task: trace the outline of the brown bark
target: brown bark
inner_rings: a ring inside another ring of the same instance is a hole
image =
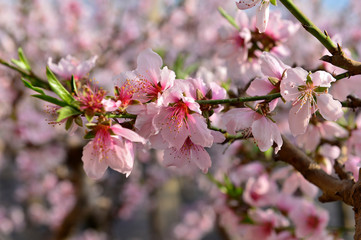
[[[53,239],[56,240],[61,240],[66,239],[70,236],[81,221],[80,221],[84,216],[87,205],[86,197],[84,191],[84,184],[83,180],[84,176],[83,172],[81,159],[82,153],[82,147],[75,147],[68,150],[68,155],[66,161],[66,165],[70,172],[69,179],[72,183],[74,187],[76,202],[73,207],[65,217],[62,222],[56,230]]]
[[[346,56],[341,47],[338,43],[337,45],[337,49],[334,50],[336,51],[331,52],[332,56],[327,55],[323,56],[320,60],[331,63],[333,65],[339,67],[348,71],[348,76],[358,75],[361,74],[361,62],[356,61],[351,59]]]

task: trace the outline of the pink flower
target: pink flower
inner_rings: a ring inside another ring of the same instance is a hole
[[[174,147],[166,149],[164,153],[164,165],[168,167],[169,166],[174,166],[178,168],[188,167],[187,164],[195,164],[199,168],[205,173],[207,173],[210,166],[211,168],[211,159],[207,151],[202,146],[194,144],[188,137],[181,148],[179,150]]]
[[[307,151],[312,151],[316,149],[321,140],[321,138],[332,141],[337,140],[337,138],[346,138],[348,135],[348,131],[336,123],[334,122],[326,121],[321,123],[317,123],[316,125],[310,124],[308,126],[305,133],[297,136],[296,141],[299,146],[303,148]]]
[[[333,84],[333,85],[330,91],[335,98],[341,101],[345,101],[346,100],[348,95],[351,95],[358,98],[361,98],[361,78],[360,74],[355,76],[351,76],[350,78],[340,80]]]
[[[184,80],[188,82],[192,85],[191,88],[190,95],[195,99],[200,100],[219,99],[223,99],[225,98],[227,94],[225,89],[223,88],[218,84],[214,82],[211,82],[205,83],[202,79],[198,78],[190,78],[186,80]],[[219,105],[208,107],[210,106],[201,106],[201,111],[202,110],[209,110],[211,109],[215,111],[213,112],[220,112],[223,108],[223,107]]]
[[[323,235],[329,219],[329,216],[327,211],[321,209],[317,209],[314,205],[309,202],[305,201],[300,201],[297,208],[295,208],[290,212],[289,216],[295,225],[296,227],[296,236],[299,238],[303,238],[324,239],[320,237]]]
[[[288,167],[284,167],[278,170],[277,173],[273,174],[272,178],[276,180],[277,179],[283,179],[285,180],[283,184],[282,192],[289,195],[294,193],[298,189],[299,189],[306,195],[312,198],[313,198],[317,195],[318,189],[317,187],[306,180],[300,173],[296,171],[291,167],[290,166]]]
[[[277,42],[282,42],[280,43],[286,42],[289,38],[297,32],[301,25],[299,23],[295,23],[289,20],[281,18],[281,12],[271,12],[269,18],[269,19],[266,31],[265,29],[265,34]],[[281,44],[282,45],[276,46],[276,48],[280,47],[285,47]]]
[[[271,179],[266,174],[262,174],[262,175],[257,178],[258,177],[252,177],[247,181],[245,189],[243,196],[244,201],[249,204],[249,205],[258,207],[262,207],[273,204],[276,198],[277,188],[275,182]]]
[[[80,102],[80,109],[84,111],[87,115],[92,116],[96,113],[100,113],[104,111],[104,107],[103,102],[105,94],[106,96],[106,92],[105,90],[96,88],[96,86],[93,90],[89,84],[84,86],[83,91],[79,91],[79,92],[78,96],[75,96],[75,99]]]
[[[282,61],[272,54],[268,52],[263,52],[260,57],[261,65],[261,71],[266,76],[258,78],[251,82],[249,87],[246,92],[249,96],[259,96],[266,95],[272,92],[274,93],[279,91],[280,82],[284,76],[286,69],[290,68],[289,66],[284,64]],[[270,111],[274,110],[278,102],[278,98],[270,101]]]
[[[83,62],[81,62],[77,59],[69,55],[67,55],[65,59],[63,57],[57,65],[52,62],[52,58],[48,58],[48,65],[51,70],[58,75],[67,80],[70,80],[72,75],[73,75],[75,79],[80,79],[84,77],[95,65],[96,59],[97,61],[97,56],[95,56],[88,60]]]
[[[145,143],[145,140],[136,133],[119,125],[112,126],[102,125],[98,125],[95,130],[96,132],[95,138],[84,147],[82,160],[84,164],[84,169],[88,176],[95,179],[101,178],[108,166],[117,171],[123,173],[127,176],[132,172],[134,158],[133,147],[133,142],[138,142]],[[117,135],[111,135],[112,132]]]
[[[253,209],[249,211],[249,215],[251,219],[255,222],[255,226],[249,226],[248,229],[245,239],[267,239],[275,237],[276,233],[276,228],[280,228],[289,226],[289,221],[284,217],[283,216],[276,213],[271,209],[264,210],[258,209]]]
[[[140,53],[137,59],[137,68],[134,72],[138,79],[140,85],[137,93],[137,99],[143,101],[141,102],[146,102],[150,100],[158,98],[158,94],[162,94],[166,90],[173,86],[175,79],[175,73],[171,70],[166,67],[162,69],[161,68],[163,64],[161,57],[150,49],[146,49]]]
[[[126,109],[131,102],[132,100],[136,100],[135,93],[139,91],[140,89],[140,85],[137,77],[135,73],[131,71],[127,71],[127,72],[122,73],[114,77],[115,92],[115,96],[116,100],[121,102],[121,108]]]
[[[182,148],[188,136],[194,144],[209,148],[213,142],[213,137],[210,130],[208,129],[204,118],[202,117],[199,104],[195,102],[193,98],[185,96],[183,94],[186,90],[173,87],[172,91],[169,91],[164,98],[163,106],[160,110],[158,115],[155,116],[154,123],[163,138],[169,145],[169,147],[173,147],[178,150]]]
[[[200,106],[194,100],[191,96],[190,92],[195,91],[192,84],[188,81],[184,80],[179,80],[175,86],[162,95],[163,105],[158,111],[153,120],[155,128],[158,133],[151,138],[152,145],[157,148],[165,149],[164,160],[165,165],[170,166],[182,167],[186,165],[187,162],[193,162],[204,172],[206,173],[211,164],[210,157],[203,147],[209,147],[213,144],[214,138],[211,132],[208,128],[205,120],[201,114]]]
[[[236,131],[243,130],[248,131],[251,129],[252,134],[260,150],[264,152],[268,150],[272,146],[274,142],[278,145],[275,150],[276,154],[280,149],[283,143],[279,130],[276,124],[266,117],[248,108],[236,108],[230,110],[224,114],[223,118],[223,122],[226,127],[227,131],[232,134],[236,134]]]
[[[137,59],[137,69],[133,71],[128,71],[116,76],[115,82],[117,99],[122,101],[122,106],[127,106],[131,100],[136,100],[144,103],[153,100],[157,100],[163,92],[173,86],[175,79],[175,73],[167,68],[168,67],[161,68],[163,64],[161,57],[150,49],[146,49],[140,53]]]
[[[127,111],[128,112],[137,116],[134,126],[137,130],[137,131],[142,137],[147,138],[157,133],[157,130],[154,123],[154,118],[159,112],[161,107],[159,104],[159,100],[156,104],[156,102],[151,102],[147,104],[143,105],[135,105],[128,108]]]
[[[120,100],[116,101],[115,101],[111,99],[103,99],[101,102],[103,106],[105,111],[109,112],[117,110],[121,105],[121,101]]]
[[[281,83],[281,93],[283,98],[287,101],[293,101],[293,106],[289,113],[289,122],[291,133],[295,136],[304,133],[309,122],[311,115],[318,110],[323,117],[328,120],[335,121],[343,115],[341,103],[333,99],[331,95],[328,93],[328,89],[335,80],[330,73],[322,71],[318,71],[314,73],[309,73],[301,68],[296,68],[288,69],[284,78]]]
[[[258,29],[260,33],[265,32],[265,31],[267,27],[269,15],[269,4],[270,4],[269,0],[236,0],[236,4],[238,8],[242,10],[251,8],[253,7],[260,2],[261,2],[257,12],[256,26]]]
[[[220,36],[223,41],[224,39],[224,44],[220,48],[219,55],[223,58],[227,58],[231,61],[232,60],[236,60],[240,62],[246,62],[248,55],[248,50],[252,45],[250,41],[252,37],[251,32],[249,28],[249,20],[246,14],[242,11],[238,11],[235,19],[237,23],[241,30],[237,30],[233,27],[228,24],[220,29]]]

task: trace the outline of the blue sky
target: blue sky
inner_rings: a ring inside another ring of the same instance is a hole
[[[323,0],[323,4],[324,6],[333,10],[334,10],[338,11],[337,10],[341,9],[349,4],[349,0]],[[355,0],[358,1],[360,0]]]

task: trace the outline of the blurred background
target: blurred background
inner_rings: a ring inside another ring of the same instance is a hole
[[[214,183],[205,175],[199,172],[182,173],[163,167],[160,161],[162,153],[139,147],[136,152],[135,168],[128,178],[109,169],[101,181],[93,181],[84,174],[81,159],[83,146],[88,142],[83,139],[84,130],[80,129],[70,135],[62,125],[52,123],[51,110],[42,102],[31,97],[32,91],[24,88],[19,74],[0,65],[0,239],[62,239],[83,240],[124,239],[128,240],[145,239],[159,240],[164,239],[202,239],[206,240],[231,239],[221,227],[222,212],[221,193]],[[177,72],[177,77],[196,76],[219,82],[236,79],[239,83],[232,83],[234,89],[242,89],[244,83],[230,74],[228,62],[219,52],[223,45],[222,30],[230,25],[219,13],[217,8],[222,7],[232,16],[236,15],[235,1],[159,0],[132,1],[100,0],[0,0],[0,58],[9,61],[17,56],[17,50],[20,46],[28,58],[35,73],[45,80],[45,69],[50,57],[56,63],[65,56],[71,55],[82,61],[97,55],[96,65],[89,76],[101,87],[111,90],[113,77],[122,72],[136,69],[136,57],[144,48],[151,48],[163,57],[164,65]],[[361,49],[360,7],[348,1],[294,0],[296,4],[322,29],[326,29],[331,36],[337,34],[353,55],[357,56]],[[318,60],[324,51],[321,45],[301,29],[282,43],[289,52],[283,58],[289,65],[296,64],[312,69],[321,64]],[[216,146],[210,150],[213,163],[210,173],[218,179],[226,173],[232,173],[232,169],[242,160],[252,158],[243,154],[241,149],[252,148],[252,144],[236,144],[231,146]],[[321,205],[328,208],[331,214],[329,228],[339,230],[342,237],[352,236],[353,216],[349,216],[349,209],[339,203]],[[294,20],[279,3],[279,7],[272,7],[270,11],[282,11],[282,18]],[[255,151],[261,161],[269,161],[265,155]],[[251,9],[246,11],[251,19],[255,11]],[[238,78],[250,78],[241,72]],[[334,13],[330,18],[329,11]]]

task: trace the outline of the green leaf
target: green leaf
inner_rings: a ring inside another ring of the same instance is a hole
[[[92,122],[94,115],[93,113],[85,113],[85,116],[88,122]]]
[[[270,3],[275,6],[277,6],[277,1],[275,0],[270,0]]]
[[[77,95],[78,95],[78,91],[77,87],[76,82],[73,75],[72,74],[71,81],[71,86],[72,92],[76,94]]]
[[[233,26],[234,26],[239,32],[240,28],[237,24],[234,18],[228,14],[226,12],[222,7],[219,7],[218,10],[223,17]]]
[[[23,61],[23,64],[27,67],[25,68],[29,71],[31,71],[31,68],[29,62],[25,56],[24,52],[23,52],[22,48],[19,48],[18,51],[19,58],[22,63]]]
[[[44,91],[40,88],[39,87],[35,87],[28,81],[23,78],[20,80],[22,80],[25,86],[26,87],[31,89],[43,95],[45,95]]]
[[[48,67],[47,66],[46,73],[50,87],[60,98],[70,105],[72,105],[75,100],[73,97],[64,87],[58,80]]]
[[[78,126],[83,127],[83,123],[81,118],[82,117],[78,116],[74,119],[75,121],[75,122]]]
[[[62,107],[69,106],[67,103],[60,100],[56,98],[46,95],[41,95],[35,94],[37,95],[32,95],[32,96],[43,100],[51,103]]]
[[[78,115],[82,113],[72,107],[68,106],[62,108],[57,111],[59,115],[57,119],[57,122],[59,122],[71,116]]]
[[[27,70],[27,66],[21,61],[20,60],[12,59],[11,62],[15,64],[17,66],[22,69]]]
[[[19,60],[13,59],[11,60],[14,64],[22,69],[29,71],[31,71],[31,68],[29,63],[23,52],[22,48],[18,48],[18,52]]]
[[[69,130],[73,123],[73,119],[75,118],[68,118],[65,125],[65,129],[68,130]]]
[[[95,132],[94,131],[90,131],[88,132],[84,135],[84,139],[93,139],[95,136]]]

